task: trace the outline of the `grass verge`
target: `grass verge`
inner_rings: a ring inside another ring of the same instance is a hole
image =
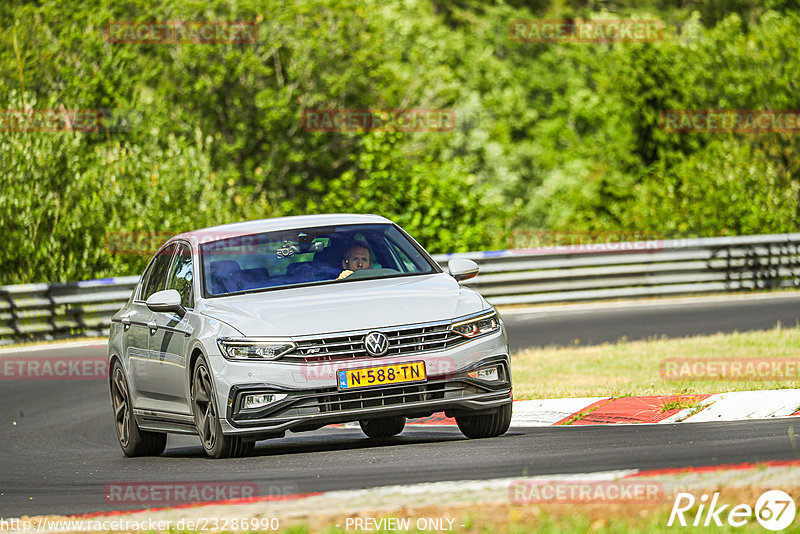
[[[653,339],[645,341],[623,342],[595,346],[533,349],[521,351],[512,355],[515,399],[607,396],[678,395],[769,389],[800,388],[797,372],[792,379],[762,380],[733,380],[729,378],[713,380],[665,380],[662,375],[662,362],[668,358],[694,359],[776,359],[781,358],[800,362],[800,329],[778,327],[773,330],[671,339]]]

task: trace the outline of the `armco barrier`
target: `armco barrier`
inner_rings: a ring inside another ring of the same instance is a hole
[[[0,286],[0,344],[29,339],[50,339],[73,334],[92,335],[106,335],[111,316],[122,307],[129,297],[139,277],[131,276],[62,284],[28,284],[9,286]]]
[[[495,305],[530,304],[686,294],[800,287],[800,233],[714,238],[703,238],[538,248],[442,255],[434,258],[441,264],[454,257],[473,259],[480,264],[480,275],[464,284],[477,290]]]
[[[610,299],[800,287],[800,233],[785,234],[580,245],[438,255],[433,257],[446,269],[447,260],[455,257],[473,259],[480,265],[480,275],[463,283],[479,291],[494,305],[530,304]],[[105,334],[110,318],[126,301],[139,277],[132,276],[63,284],[30,284],[0,287],[0,345],[21,339],[46,339],[78,334],[88,335]]]

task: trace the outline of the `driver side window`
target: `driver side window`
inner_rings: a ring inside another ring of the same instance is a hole
[[[172,257],[175,250],[175,244],[170,246],[158,252],[155,258],[152,262],[147,274],[147,278],[144,283],[140,296],[141,300],[146,301],[152,294],[165,288],[167,276]]]
[[[166,289],[176,289],[181,296],[181,303],[185,308],[190,309],[194,307],[193,292],[193,266],[191,253],[188,246],[181,244],[178,247],[178,251],[172,266],[171,272]]]

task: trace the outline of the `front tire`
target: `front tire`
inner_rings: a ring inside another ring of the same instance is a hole
[[[491,413],[487,414],[477,415],[459,416],[455,417],[458,427],[465,436],[472,439],[480,438],[495,437],[503,434],[509,429],[512,412],[512,404],[509,403],[496,409]]]
[[[202,356],[195,361],[192,377],[191,390],[192,409],[195,422],[201,442],[207,455],[215,459],[244,456],[253,451],[256,442],[244,442],[241,437],[224,435],[220,424],[214,390],[208,365]]]
[[[394,436],[402,432],[406,422],[406,418],[402,416],[393,416],[378,419],[362,420],[358,422],[364,434],[371,438],[384,438]]]
[[[129,457],[146,456],[156,456],[161,454],[166,448],[167,437],[166,433],[143,431],[139,429],[132,411],[132,404],[128,384],[120,361],[116,361],[112,367],[110,384],[112,407],[114,412],[115,426],[119,443],[124,454]]]

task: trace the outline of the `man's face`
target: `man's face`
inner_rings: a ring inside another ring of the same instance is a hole
[[[359,270],[372,268],[372,263],[369,250],[363,247],[356,246],[349,249],[345,258],[342,262],[342,268],[346,270],[356,271]]]

